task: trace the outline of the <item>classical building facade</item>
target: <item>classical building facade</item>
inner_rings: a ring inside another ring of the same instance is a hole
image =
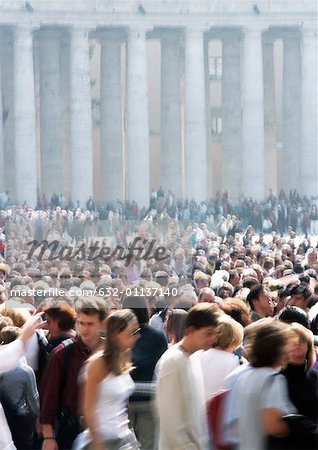
[[[263,200],[268,188],[296,189],[303,194],[318,195],[317,120],[317,0],[65,0],[0,0],[1,51],[0,56],[0,117],[0,191],[8,188],[17,203],[26,201],[34,207],[40,194],[64,193],[83,204],[90,195],[103,201],[122,199],[136,200],[141,205],[148,204],[150,192],[159,180],[164,189],[172,191],[179,197],[203,200],[218,190],[228,191],[230,197],[236,199],[243,195]],[[282,88],[281,117],[277,114],[277,71],[275,53],[279,42],[282,57],[281,84]],[[157,136],[151,136],[152,106],[151,98],[156,95],[160,103]],[[155,66],[159,70],[160,96],[153,88],[151,77]],[[220,106],[213,107],[213,84],[216,79],[219,84]],[[218,42],[219,56],[214,55],[213,45]]]

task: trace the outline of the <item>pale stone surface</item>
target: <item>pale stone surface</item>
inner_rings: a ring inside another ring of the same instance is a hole
[[[276,124],[275,97],[274,65],[273,56],[273,38],[269,35],[265,35],[263,38],[263,57],[264,79],[264,122],[265,144],[265,193],[267,194],[271,188],[275,194],[277,192],[277,171]]]
[[[165,32],[161,34],[161,172],[162,186],[166,191],[171,190],[179,198],[181,195],[181,127],[180,104],[180,48],[179,37],[177,33],[169,32]]]
[[[121,36],[111,31],[101,33],[101,138],[101,184],[102,200],[107,201],[121,200],[124,198],[123,185],[123,153],[122,144],[123,122],[121,77]]]
[[[241,40],[240,33],[229,31],[222,33],[222,131],[222,191],[227,190],[230,198],[238,199],[242,192],[242,182],[241,178],[242,162],[242,142],[241,95],[241,63],[240,58]]]
[[[185,56],[185,197],[197,200],[202,200],[206,198],[207,194],[207,187],[206,146],[206,128],[205,83],[204,60],[203,29],[186,29]]]
[[[53,193],[59,194],[64,192],[63,185],[63,126],[61,88],[60,42],[59,32],[56,30],[45,30],[40,36],[39,40],[40,48],[40,117],[41,149],[41,193],[45,193],[49,200]]]
[[[0,55],[0,192],[3,192],[5,189],[5,185],[4,172],[5,174],[4,165],[4,142],[3,123],[3,103],[2,88],[1,84],[2,76],[2,68],[1,53]]]
[[[318,162],[317,133],[317,41],[317,30],[302,30],[302,48],[301,71],[302,78],[301,91],[301,130],[302,128],[301,143],[302,152],[301,159],[301,189],[304,194],[318,195],[318,170],[317,166]]]
[[[135,200],[139,205],[146,206],[149,202],[150,192],[149,169],[149,140],[148,107],[147,72],[146,55],[146,31],[142,29],[131,29],[128,31],[127,52],[127,147],[127,166],[128,200]]]
[[[243,68],[243,93],[242,97],[243,105],[242,135],[243,141],[243,191],[246,196],[259,200],[264,199],[264,121],[263,98],[263,75],[262,52],[262,34],[261,29],[257,28],[244,29]]]
[[[36,155],[35,114],[34,80],[33,63],[33,36],[31,28],[27,27],[16,27],[14,31],[14,136],[14,147],[15,169],[16,191],[16,199],[19,204],[25,201],[32,207],[36,207],[37,199]]]
[[[287,192],[291,189],[295,189],[299,190],[300,186],[299,183],[301,172],[300,156],[299,152],[301,148],[301,103],[300,99],[301,89],[301,74],[300,69],[301,65],[300,46],[300,36],[297,32],[284,32],[284,55],[283,78],[283,144],[284,166],[284,187]]]
[[[71,164],[70,168],[71,172],[71,194],[74,201],[80,200],[81,206],[84,206],[87,200],[93,193],[93,176],[92,145],[92,126],[91,105],[90,84],[89,51],[88,30],[74,28],[70,30],[70,144]]]

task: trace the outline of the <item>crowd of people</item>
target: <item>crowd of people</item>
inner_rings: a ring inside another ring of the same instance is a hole
[[[160,191],[152,194],[150,210],[135,215],[131,220],[117,208],[118,218],[94,216],[98,208],[91,199],[91,208],[68,210],[61,205],[34,210],[27,207],[7,209],[0,211],[1,240],[4,244],[0,264],[0,401],[4,410],[0,413],[0,449],[85,450],[131,450],[224,449],[257,450],[275,448],[317,450],[318,398],[317,352],[318,338],[318,255],[315,216],[310,214],[311,205],[308,199],[301,199],[296,193],[271,195],[260,205],[245,199],[232,206],[225,195],[200,205],[190,202],[179,204]],[[307,210],[310,222],[306,230],[298,228],[292,221],[292,208],[297,208],[298,219]],[[56,241],[54,256],[50,245],[30,254],[30,242]],[[84,252],[83,248],[93,249],[96,242],[110,251]],[[142,256],[150,245],[161,250],[150,257]],[[286,207],[284,227],[280,228],[278,211]],[[88,224],[78,231],[76,224],[77,217]],[[180,219],[179,210],[193,212]],[[272,225],[268,230],[264,228],[266,218]],[[127,257],[113,250],[120,248]],[[245,213],[239,212],[245,203]]]
[[[318,198],[300,195],[296,190],[287,193],[282,189],[277,196],[271,190],[264,201],[258,201],[242,196],[236,201],[230,201],[227,192],[219,192],[213,197],[201,202],[190,199],[183,200],[179,199],[170,191],[166,192],[161,188],[152,192],[149,202],[149,208],[139,206],[135,201],[120,201],[104,203],[95,201],[90,197],[83,206],[79,201],[66,200],[64,195],[53,194],[49,201],[44,193],[33,211],[25,202],[20,209],[10,204],[9,190],[0,195],[0,209],[9,211],[3,216],[14,214],[18,222],[26,217],[32,220],[33,225],[36,229],[39,236],[45,235],[50,232],[61,231],[66,233],[72,237],[80,238],[95,235],[103,236],[112,235],[118,230],[131,233],[135,225],[142,220],[156,224],[160,224],[162,232],[166,229],[170,220],[176,220],[183,229],[195,222],[208,224],[209,229],[216,231],[220,234],[233,233],[244,230],[248,225],[252,225],[255,230],[266,232],[274,231],[283,236],[290,226],[297,233],[308,235],[318,235]],[[56,211],[60,211],[60,223],[56,223]]]

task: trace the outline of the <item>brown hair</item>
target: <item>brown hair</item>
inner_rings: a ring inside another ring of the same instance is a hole
[[[297,333],[298,337],[304,338],[307,342],[307,352],[306,356],[307,364],[306,370],[309,370],[314,364],[316,360],[316,354],[314,346],[314,341],[312,332],[300,324],[295,322],[291,324],[291,332]]]
[[[129,353],[127,352],[124,353],[118,349],[116,338],[116,333],[124,331],[130,322],[134,320],[137,322],[136,316],[129,309],[117,310],[109,316],[106,323],[105,345],[102,353],[102,357],[106,364],[108,370],[116,375],[127,373],[132,370]]]
[[[67,331],[74,328],[76,321],[76,312],[66,301],[62,300],[58,300],[51,303],[47,305],[44,309],[44,313],[48,316],[54,320],[57,320],[58,326],[61,331]]]
[[[283,348],[287,343],[290,335],[290,326],[280,321],[275,321],[273,319],[263,324],[266,326],[261,326],[257,328],[253,337],[250,337],[250,343],[249,360],[252,366],[257,368],[262,367],[274,367],[279,364],[282,356]]]

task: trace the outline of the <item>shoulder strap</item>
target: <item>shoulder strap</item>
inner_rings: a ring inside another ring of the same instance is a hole
[[[69,368],[70,367],[74,352],[74,346],[73,348],[74,340],[70,338],[63,341],[62,344],[64,348],[64,362],[62,374],[62,378],[63,386],[65,386],[67,377],[67,375]]]

